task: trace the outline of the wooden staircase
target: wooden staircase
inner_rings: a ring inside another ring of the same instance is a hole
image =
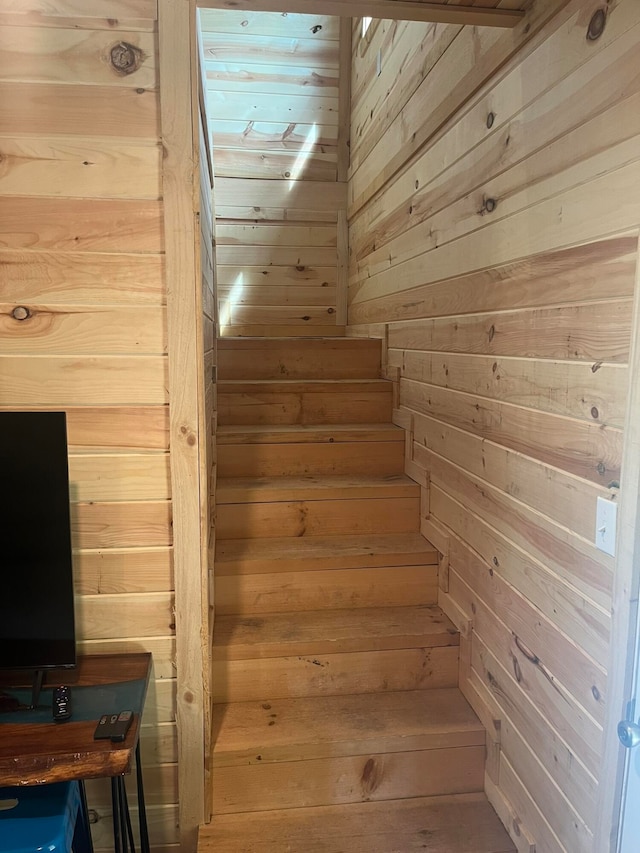
[[[215,706],[213,724],[213,819],[200,833],[199,850],[220,853],[304,853],[384,853],[425,850],[441,853],[500,853],[515,850],[483,794],[485,731],[457,688],[459,639],[456,629],[437,606],[437,553],[419,533],[419,486],[404,475],[404,432],[391,424],[391,384],[380,379],[379,341],[330,339],[224,339],[219,342],[216,621],[213,656]]]

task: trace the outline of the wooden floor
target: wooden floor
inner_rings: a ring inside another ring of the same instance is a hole
[[[380,380],[380,342],[336,338],[297,340],[224,339],[220,344],[216,581],[216,624],[213,653],[215,709],[213,721],[212,822],[200,831],[199,851],[232,851],[356,853],[426,850],[441,853],[501,853],[515,849],[483,793],[486,734],[457,688],[459,636],[437,605],[437,552],[419,533],[419,486],[404,475],[404,432],[391,424],[391,384]]]
[[[216,819],[214,826],[201,830],[199,853],[321,853],[408,853],[414,851],[433,853],[513,853],[515,849],[483,794],[474,794],[409,799],[380,803],[362,803],[346,806],[330,806],[292,810],[286,813],[279,811],[229,815]]]

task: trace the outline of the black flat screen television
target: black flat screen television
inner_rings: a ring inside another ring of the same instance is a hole
[[[66,416],[64,412],[13,412],[0,412],[0,609],[0,670],[13,669],[40,671],[51,668],[76,666],[76,654]]]

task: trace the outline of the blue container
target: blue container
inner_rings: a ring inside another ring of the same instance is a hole
[[[21,786],[0,788],[0,853],[72,853],[73,840],[80,809],[80,795],[78,781],[32,786]]]

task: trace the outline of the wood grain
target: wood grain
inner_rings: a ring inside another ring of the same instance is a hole
[[[25,83],[10,81],[0,83],[0,133],[12,135],[38,134],[43,136],[76,134],[83,137],[91,127],[91,134],[98,136],[121,138],[155,139],[159,132],[159,109],[157,93],[152,89],[128,87],[89,86],[45,83],[41,82]],[[51,110],[52,101],[57,106]]]
[[[0,280],[3,290],[3,299],[21,305],[27,294],[30,299],[53,304],[89,305],[97,303],[104,305],[115,304],[161,305],[167,300],[163,283],[164,259],[158,256],[53,251],[41,252],[1,250],[0,255]]]
[[[115,22],[124,28],[153,31],[156,27],[157,11],[157,0],[88,0],[62,0],[53,6],[46,0],[33,0],[26,9],[21,0],[7,0],[0,16],[0,24],[25,26],[31,24],[52,27],[66,27],[70,26],[93,29],[112,29]]]
[[[153,88],[156,84],[154,35],[136,32],[96,30],[53,28],[44,29],[31,25],[26,27],[0,28],[0,79],[5,81],[28,82],[96,84]]]
[[[134,353],[163,355],[167,352],[166,331],[166,312],[164,308],[146,307],[143,319],[139,308],[102,308],[98,306],[66,306],[31,303],[28,307],[28,316],[24,319],[15,319],[15,303],[0,303],[0,353],[5,354],[31,353],[113,355],[119,354],[130,355]]]
[[[0,177],[0,195],[60,196],[71,197],[156,199],[160,197],[160,149],[156,143],[145,144],[119,140],[115,142],[98,137],[92,138],[44,136],[33,137],[7,136],[0,138],[0,153],[4,167]]]
[[[0,247],[8,249],[30,249],[64,251],[88,251],[114,253],[159,253],[163,251],[162,216],[161,204],[157,201],[147,201],[127,199],[115,200],[98,200],[13,196],[6,199],[0,210]]]

